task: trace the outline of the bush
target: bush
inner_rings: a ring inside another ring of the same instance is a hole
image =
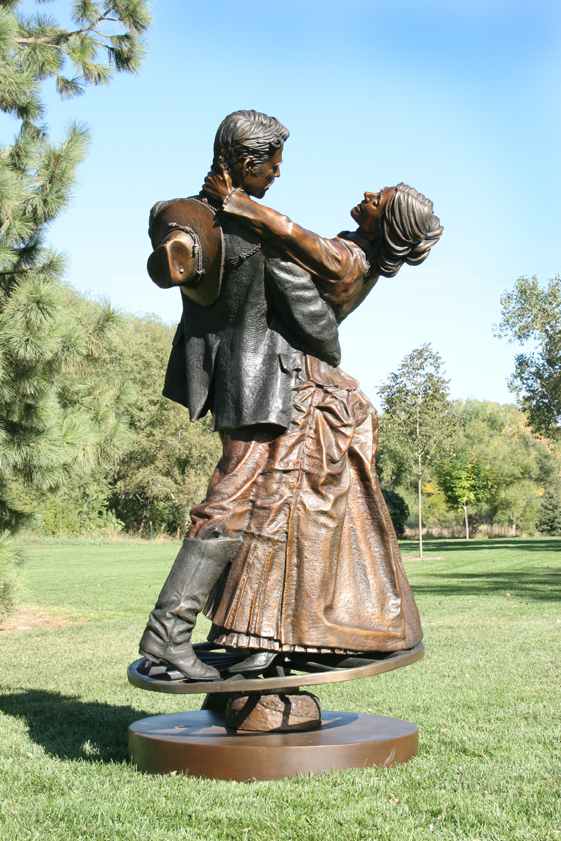
[[[20,551],[14,544],[8,532],[3,532],[0,536],[0,621],[4,619],[14,608],[17,579],[17,567],[22,561],[22,556]]]
[[[536,525],[538,532],[542,534],[556,536],[561,534],[561,490],[558,488],[549,488],[545,492],[541,502],[540,510]]]
[[[184,534],[188,527],[190,508],[204,498],[211,475],[220,456],[221,448],[219,436],[212,432],[210,417],[191,424],[184,408],[158,397],[152,412],[146,409],[136,431],[134,445],[121,458],[115,472],[113,492],[109,500],[109,507],[126,531],[150,537],[160,533],[175,535]]]
[[[50,536],[63,535],[93,535],[118,532],[122,530],[122,525],[112,511],[108,510],[109,487],[102,477],[87,474],[82,481],[74,479],[63,488],[48,495],[36,504],[35,530]]]
[[[398,537],[403,537],[407,520],[409,516],[409,507],[403,498],[397,493],[389,489],[383,489],[382,492],[388,508],[396,533]]]

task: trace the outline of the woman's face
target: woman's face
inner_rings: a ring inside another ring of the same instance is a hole
[[[364,200],[351,209],[351,215],[353,219],[359,226],[362,233],[369,239],[376,238],[379,232],[381,220],[384,212],[385,206],[395,193],[395,187],[385,187],[377,193],[367,192],[364,193]]]

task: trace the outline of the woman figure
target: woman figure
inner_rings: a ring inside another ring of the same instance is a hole
[[[336,367],[304,352],[293,388],[293,415],[290,427],[281,434],[271,428],[223,435],[224,454],[214,474],[205,501],[193,509],[190,537],[202,536],[211,529],[242,539],[241,547],[205,610],[214,623],[210,638],[224,645],[254,652],[236,670],[257,671],[270,665],[277,653],[390,652],[414,647],[422,637],[419,615],[403,569],[396,537],[375,470],[378,425],[376,412],[353,379]],[[269,259],[269,272],[288,290],[292,273],[306,270],[340,322],[361,303],[381,276],[394,276],[404,262],[415,265],[423,261],[443,232],[430,200],[404,183],[369,194],[350,212],[359,229],[330,239],[319,237],[271,209],[255,203],[241,190],[232,190],[227,174],[208,175],[203,191],[222,204],[223,213],[242,219],[266,243],[277,259]]]

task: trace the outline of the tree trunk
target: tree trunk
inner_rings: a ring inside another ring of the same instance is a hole
[[[423,560],[423,534],[422,511],[422,480],[419,476],[418,483],[418,518],[419,540],[419,556],[420,560]]]
[[[465,539],[468,540],[470,539],[469,526],[468,511],[467,504],[464,503],[463,508],[464,512],[465,534]]]

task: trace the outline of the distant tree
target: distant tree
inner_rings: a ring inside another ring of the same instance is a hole
[[[221,448],[219,436],[212,432],[211,421],[208,417],[197,423],[191,423],[185,408],[163,397],[161,390],[172,338],[172,331],[159,322],[128,318],[128,349],[123,356],[123,377],[136,397],[127,406],[130,441],[118,456],[112,473],[109,506],[128,531],[136,531],[150,536],[160,532],[183,534],[188,526],[190,507],[204,497],[211,473],[218,460]],[[112,362],[107,360],[106,376],[111,376]]]
[[[538,531],[542,534],[556,536],[561,535],[561,488],[557,486],[546,489],[542,498],[538,517],[536,525]]]
[[[496,525],[509,524],[514,535],[518,527],[529,533],[535,530],[540,495],[544,488],[553,483],[561,470],[561,451],[559,445],[534,434],[529,426],[526,416],[514,406],[470,400],[455,403],[459,427],[454,448],[457,456],[479,465],[487,485],[486,491],[472,503],[470,519]]]
[[[533,432],[524,413],[512,405],[503,405],[486,401],[465,400],[453,402],[453,411],[456,417],[455,431],[449,444],[427,469],[422,488],[423,500],[423,522],[428,530],[448,529],[454,531],[461,527],[465,535],[465,514],[458,487],[451,494],[450,482],[476,485],[476,491],[467,505],[470,537],[481,526],[510,526],[513,533],[534,533],[544,489],[558,485],[561,477],[561,439],[552,440]],[[386,437],[382,416],[378,467],[383,486],[398,492],[414,511],[417,506],[411,487],[412,468],[408,453],[395,449],[391,437]],[[447,499],[442,488],[448,478]],[[478,478],[483,479],[485,488],[481,488]],[[410,520],[407,525],[416,525]]]
[[[47,533],[88,533],[121,527],[130,532],[152,535],[163,532],[175,535],[186,530],[191,506],[204,497],[211,472],[219,457],[220,442],[208,419],[192,425],[185,409],[161,396],[161,389],[174,330],[155,319],[115,314],[110,307],[91,301],[68,289],[66,308],[74,313],[82,328],[81,354],[67,363],[57,378],[57,396],[66,413],[80,413],[88,440],[89,460],[82,459],[79,470],[69,471],[63,484],[45,494],[36,489],[19,489],[18,498],[36,513],[37,528]]]
[[[79,351],[68,360],[57,374],[54,387],[57,403],[64,418],[74,419],[80,430],[80,458],[67,466],[63,482],[45,493],[35,484],[24,494],[20,488],[19,499],[31,499],[31,510],[37,513],[39,525],[48,533],[85,533],[116,524],[107,507],[113,472],[120,456],[132,442],[134,435],[130,427],[130,417],[136,403],[144,400],[131,383],[130,372],[138,344],[142,344],[143,330],[132,339],[137,320],[117,313],[108,305],[92,301],[63,286],[64,309],[72,314],[72,319],[78,329]]]
[[[113,71],[135,71],[142,55],[140,36],[150,22],[144,0],[108,0],[102,4],[91,0],[78,0],[72,4],[75,27],[68,30],[41,13],[26,17],[19,14],[20,0],[7,0],[0,10],[0,109],[15,119],[17,133],[13,144],[0,148],[0,528],[15,529],[33,508],[33,495],[60,485],[67,476],[93,457],[86,413],[76,404],[64,404],[58,392],[58,377],[65,367],[80,356],[86,339],[72,311],[66,307],[66,293],[59,281],[63,271],[63,259],[43,246],[45,230],[68,201],[77,166],[86,152],[87,134],[83,127],[73,126],[61,144],[51,145],[43,121],[44,111],[40,95],[43,81],[52,77],[61,96],[81,95],[87,86],[108,82]],[[24,500],[21,484],[33,492]]]
[[[536,525],[539,514],[541,488],[534,480],[521,477],[505,487],[497,489],[495,499],[494,522],[498,524],[510,524],[512,537],[519,531],[532,534],[536,531]]]
[[[464,452],[450,456],[447,460],[441,459],[437,470],[438,483],[444,494],[449,508],[462,510],[464,518],[465,538],[469,541],[470,533],[469,518],[468,511],[471,506],[486,499],[489,493],[490,482],[484,467],[473,458]]]
[[[395,460],[404,465],[404,470],[415,482],[417,490],[419,541],[419,556],[423,558],[423,484],[428,477],[428,470],[451,444],[454,438],[456,422],[449,397],[448,382],[444,375],[442,358],[428,343],[410,352],[402,361],[399,367],[379,389],[383,412],[381,420],[381,435],[384,451],[395,454]]]
[[[451,509],[447,503],[446,498],[438,483],[435,478],[423,484],[423,522],[427,531],[452,528],[456,526],[458,518],[458,509]],[[435,476],[435,468],[430,473]],[[473,516],[471,520],[473,524]]]
[[[501,297],[502,319],[498,329],[500,335],[522,344],[530,345],[530,350],[515,357],[515,369],[510,381],[511,388],[518,394],[532,426],[536,432],[549,435],[559,435],[561,427],[561,276],[555,276],[543,287],[536,277],[521,277],[516,281],[514,289]]]
[[[146,416],[147,423],[135,436],[134,445],[124,453],[117,466],[108,503],[110,509],[126,530],[150,537],[160,533],[167,533],[176,536],[184,535],[188,528],[190,507],[204,498],[212,470],[218,461],[220,448],[218,436],[212,433],[211,422],[207,419],[194,423],[187,422],[182,407],[170,405],[162,398],[156,414]],[[165,421],[164,427],[149,423],[159,419]]]

